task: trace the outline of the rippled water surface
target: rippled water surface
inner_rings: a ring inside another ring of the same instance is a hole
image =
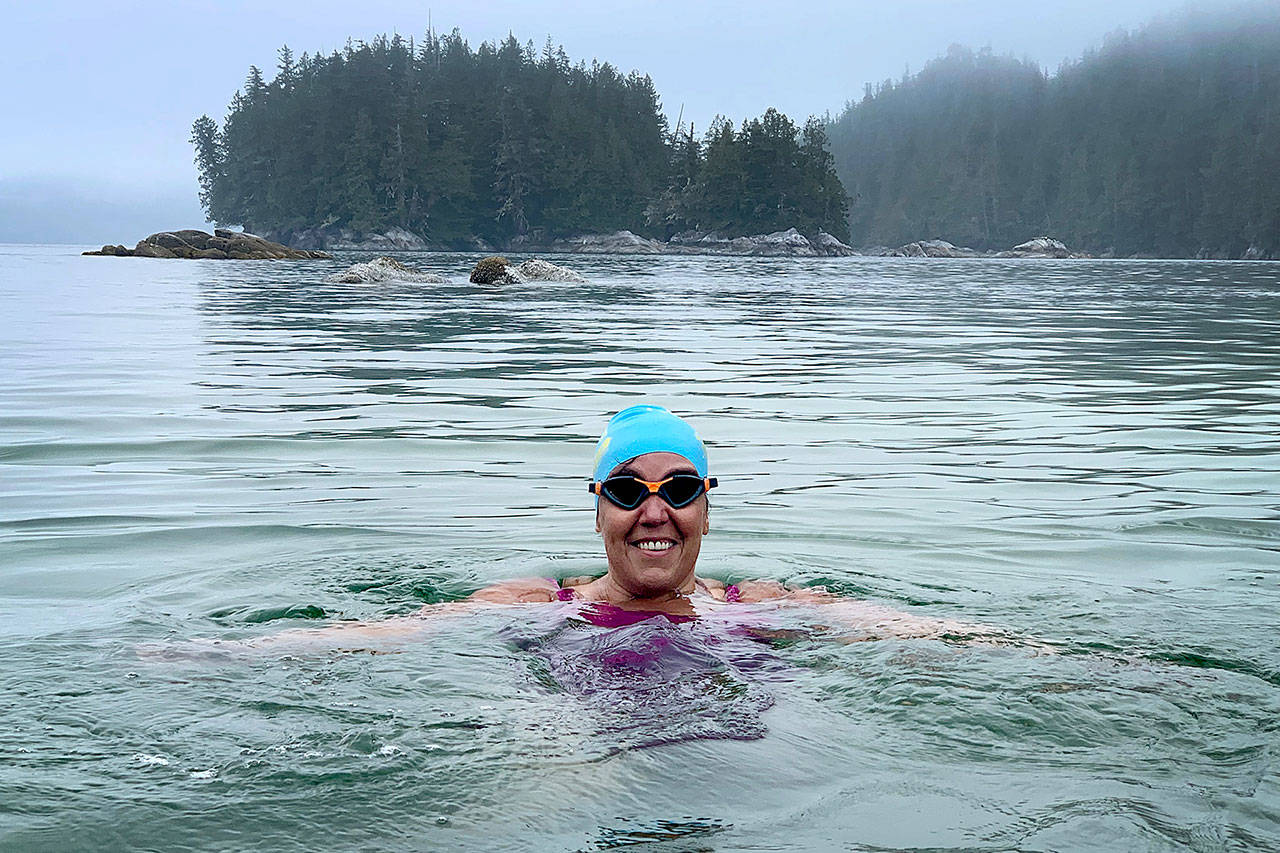
[[[203,262],[79,257],[70,247],[0,246],[0,849],[933,850],[1276,850],[1280,835],[1280,265],[1183,262],[567,257],[592,283],[478,287],[465,282],[472,257],[434,254],[404,259],[451,277],[451,285],[338,285],[324,279],[350,262]],[[926,640],[843,642],[780,617],[767,639],[720,636],[701,623],[595,628],[558,621],[553,604],[440,619],[410,641],[368,651],[228,651],[229,642],[340,620],[394,617],[510,576],[600,573],[605,567],[583,483],[606,415],[642,399],[688,414],[708,441],[717,490],[700,569],[711,577],[817,583],[922,615],[994,625],[1053,645],[1057,654]]]

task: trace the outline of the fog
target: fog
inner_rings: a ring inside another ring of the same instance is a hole
[[[0,242],[131,243],[155,230],[204,226],[188,138],[192,121],[204,112],[220,121],[251,63],[273,75],[278,47],[287,43],[297,55],[340,49],[348,39],[362,40],[385,32],[407,36],[458,28],[473,46],[512,34],[541,48],[548,36],[574,60],[595,58],[651,75],[673,127],[679,118],[700,133],[719,112],[738,122],[774,106],[800,122],[809,114],[837,113],[869,83],[903,76],[958,43],[1032,59],[1051,69],[1101,43],[1107,34],[1187,7],[1173,0],[1071,0],[1033,4],[1008,0],[967,3],[921,0],[792,4],[603,0],[591,5],[566,2],[436,2],[364,2],[193,3],[122,2],[11,4],[0,15],[7,38],[0,65],[6,85],[0,88]],[[1197,8],[1231,6],[1229,0],[1203,0]]]

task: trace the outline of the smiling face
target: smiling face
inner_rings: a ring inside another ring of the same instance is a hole
[[[617,585],[636,598],[653,598],[676,591],[691,592],[694,585],[694,572],[702,537],[709,529],[708,502],[705,493],[686,506],[675,510],[657,495],[648,496],[636,509],[625,510],[601,496],[597,504],[596,528],[602,535],[608,560],[608,576]],[[630,475],[651,482],[660,481],[674,474],[697,474],[694,466],[682,456],[667,452],[643,454],[619,466],[609,476]]]

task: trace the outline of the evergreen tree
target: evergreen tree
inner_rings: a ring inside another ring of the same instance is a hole
[[[792,226],[842,232],[842,195],[821,135],[808,126],[801,141],[793,122],[774,110],[746,125],[740,135],[723,121],[705,148],[691,135],[671,137],[651,78],[637,73],[623,74],[607,62],[573,63],[549,41],[540,52],[510,36],[499,44],[483,43],[474,51],[456,30],[444,36],[429,32],[419,44],[396,36],[349,43],[328,56],[304,54],[296,61],[289,47],[280,48],[276,77],[268,83],[253,66],[220,128],[205,116],[194,124],[192,138],[201,175],[201,201],[212,220],[288,236],[289,231],[316,226],[342,226],[364,233],[397,225],[449,245],[477,237],[498,241],[625,229],[662,236],[702,224],[744,234]]]
[[[212,220],[222,220],[225,215],[219,206],[222,198],[222,190],[220,183],[223,179],[225,164],[225,152],[223,146],[221,133],[216,122],[207,115],[203,115],[194,122],[190,140],[195,149],[195,162],[198,169],[200,186],[199,201]]]
[[[1122,32],[1051,77],[1031,63],[957,47],[901,82],[871,87],[828,128],[837,171],[852,197],[850,228],[854,243],[894,245],[935,236],[984,249],[1002,249],[1044,233],[1090,251],[1237,257],[1252,247],[1280,255],[1280,183],[1275,129],[1280,110],[1280,6],[1257,1],[1230,12],[1189,13],[1128,33]]]

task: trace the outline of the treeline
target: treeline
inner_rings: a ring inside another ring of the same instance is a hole
[[[479,237],[493,242],[623,230],[664,238],[681,229],[722,230],[734,236],[791,227],[847,236],[845,200],[820,122],[811,119],[802,130],[774,110],[736,130],[720,118],[703,140],[680,128],[671,133],[649,76],[622,73],[607,63],[574,63],[549,41],[541,53],[511,37],[499,44],[483,43],[474,51],[456,31],[419,42],[397,36],[347,45],[344,51],[296,58],[286,46],[272,81],[254,66],[221,125],[205,115],[195,122],[192,136],[200,178],[200,198],[210,221],[280,234],[315,227],[343,227],[366,233],[399,226],[446,245]]]
[[[1240,257],[1252,250],[1280,257],[1280,5],[1259,2],[1231,13],[1191,14],[1111,37],[1104,46],[1048,76],[1035,64],[956,47],[912,77],[871,88],[828,128],[837,170],[851,196],[851,230],[854,243],[896,245],[933,236],[984,249],[1006,247],[1044,233],[1089,251],[1180,256]]]

